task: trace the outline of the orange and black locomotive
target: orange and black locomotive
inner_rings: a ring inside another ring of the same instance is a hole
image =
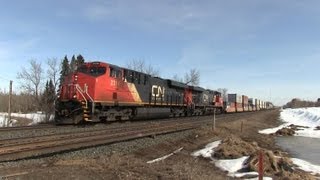
[[[223,101],[219,92],[206,89],[200,87],[190,86],[183,83],[168,79],[164,79],[125,68],[102,62],[86,62],[76,72],[68,75],[61,84],[58,98],[56,102],[55,122],[59,124],[77,124],[83,122],[90,122],[143,119],[187,116],[211,114],[215,110],[223,112]]]

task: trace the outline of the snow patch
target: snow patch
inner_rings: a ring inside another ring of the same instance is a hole
[[[320,130],[315,130],[316,126],[320,126],[320,108],[318,107],[313,107],[311,108],[287,109],[282,110],[280,114],[280,119],[285,123],[279,126],[279,127],[260,130],[259,133],[265,134],[269,134],[274,133],[278,130],[288,126],[292,124],[300,126],[308,126],[305,128],[299,128],[302,129],[295,132],[295,136],[302,136],[307,137],[320,138]]]
[[[299,169],[303,170],[304,171],[309,172],[314,175],[319,174],[320,174],[320,166],[312,164],[306,161],[299,159],[295,158],[291,158],[291,159],[295,165],[297,165]]]
[[[221,140],[207,144],[204,148],[194,152],[191,155],[195,157],[201,156],[205,158],[210,158],[215,165],[216,166],[224,171],[226,171],[228,172],[228,176],[241,178],[240,177],[251,175],[254,176],[258,176],[258,173],[256,172],[250,172],[238,173],[238,171],[244,168],[245,168],[244,164],[249,157],[250,156],[246,156],[236,159],[218,160],[213,158],[214,150],[214,149],[218,147],[221,142]],[[263,178],[266,179],[271,179],[273,178],[265,177]]]
[[[220,160],[217,161],[216,160],[215,165],[224,171],[228,171],[230,173],[234,173],[238,171],[243,168],[245,167],[243,165],[245,162],[249,157],[250,156],[245,156],[237,159]]]
[[[197,156],[201,156],[205,158],[211,158],[211,157],[214,153],[214,149],[219,146],[219,145],[221,142],[221,140],[218,141],[216,141],[208,144],[202,149],[194,152],[190,155],[197,157]]]

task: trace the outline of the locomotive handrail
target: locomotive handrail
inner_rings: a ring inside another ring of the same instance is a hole
[[[88,87],[85,83],[85,91],[84,91],[91,101],[92,103],[92,112],[94,115],[95,108],[95,104],[93,98],[89,95],[88,91]]]
[[[77,84],[75,85],[77,90],[81,95],[85,101],[86,105],[86,108],[88,108],[88,104],[87,99],[86,99],[80,86],[78,85],[80,84]]]
[[[87,90],[88,87],[85,83],[84,90],[82,90],[82,88],[78,85],[80,84],[76,84],[76,88],[81,95],[85,101],[86,105],[86,108],[88,108],[88,102],[84,94],[82,93],[84,93],[88,96],[92,103],[92,113],[94,113],[95,109],[95,104],[93,99],[89,94]]]

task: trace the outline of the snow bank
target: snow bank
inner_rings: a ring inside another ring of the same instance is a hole
[[[38,113],[29,113],[25,114],[19,113],[11,113],[11,116],[16,117],[18,117],[30,119],[33,121],[28,125],[32,125],[37,124],[43,122],[44,122],[45,118],[45,114],[43,114],[40,112]],[[5,119],[3,118],[9,114],[5,113],[0,113],[0,125],[2,128],[1,124],[3,120],[1,119]],[[50,117],[50,121],[51,121],[55,118],[54,117],[52,114]]]
[[[6,122],[6,119],[4,115],[0,115],[0,127],[4,127]]]
[[[320,130],[315,130],[316,127],[320,126],[320,108],[318,107],[314,107],[310,108],[288,109],[281,110],[283,111],[280,114],[280,119],[285,123],[275,128],[265,129],[258,132],[264,134],[269,134],[274,133],[278,130],[288,126],[292,124],[300,126],[307,126],[305,127],[298,128],[301,130],[295,131],[295,136],[299,136],[316,138],[320,138]],[[312,164],[306,161],[299,159],[295,158],[291,158],[294,164],[298,166],[298,168],[307,172],[311,172],[313,174],[320,174],[320,166]]]
[[[8,116],[4,114],[0,114],[0,127],[11,127],[15,122],[16,124],[16,120],[12,119],[11,118],[11,123],[8,122]]]
[[[305,128],[299,128],[302,129],[298,131],[297,130],[295,135],[298,136],[311,137],[316,138],[320,138],[320,130],[315,130],[316,126],[320,126],[320,109],[318,106],[317,108],[313,107],[314,108],[309,108],[289,109],[285,109],[281,112],[280,117],[280,119],[285,123],[280,126],[275,128],[265,129],[258,132],[264,134],[269,134],[274,133],[278,130],[284,127],[286,127],[292,124],[300,126],[308,126]]]
[[[286,122],[289,122],[296,125],[306,126],[313,127],[320,126],[320,108],[316,108],[315,107],[311,108],[307,108],[291,109],[286,109],[281,112],[281,119]]]
[[[249,158],[249,156],[245,156],[237,159],[219,160],[213,158],[214,150],[217,146],[218,147],[221,142],[220,140],[207,144],[204,148],[194,152],[191,155],[195,157],[201,156],[206,158],[210,158],[215,165],[216,166],[222,170],[228,172],[228,176],[235,177],[241,177],[249,175],[259,176],[257,172],[250,172],[238,173],[238,171],[246,167],[244,165],[245,161]],[[263,178],[266,179],[270,179],[272,178],[266,177]]]

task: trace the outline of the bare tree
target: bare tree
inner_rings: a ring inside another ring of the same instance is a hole
[[[27,92],[27,93],[31,94],[35,97],[36,101],[38,104],[39,106],[39,98],[41,85],[43,78],[43,71],[41,63],[37,63],[36,60],[30,60],[29,63],[30,63],[30,67],[27,69],[24,67],[22,67],[21,71],[17,73],[17,80],[18,78],[21,82],[21,88]]]
[[[159,76],[160,74],[159,70],[156,69],[150,64],[147,65],[144,60],[138,59],[134,59],[130,61],[126,65],[128,69],[130,69],[140,72],[148,74],[154,76]]]
[[[184,80],[185,84],[195,85],[199,85],[200,79],[200,73],[196,68],[195,70],[194,68],[190,70],[189,73],[185,73]]]
[[[218,88],[217,91],[221,93],[221,95],[225,102],[228,98],[228,92],[227,94],[228,90],[227,88]]]
[[[145,73],[150,75],[158,77],[159,75],[160,77],[160,74],[159,70],[155,69],[150,63],[147,67],[146,65],[145,72]]]
[[[184,82],[183,79],[176,74],[171,78],[174,80],[180,82]]]
[[[143,72],[141,71],[145,70],[143,69],[145,65],[145,64],[144,60],[136,59],[134,59],[132,60],[127,63],[127,68],[137,71]]]
[[[59,77],[60,67],[58,61],[58,59],[56,58],[51,58],[47,60],[48,69],[47,70],[48,79],[51,79],[53,83],[55,91],[57,91],[58,82],[59,78],[58,75]]]

